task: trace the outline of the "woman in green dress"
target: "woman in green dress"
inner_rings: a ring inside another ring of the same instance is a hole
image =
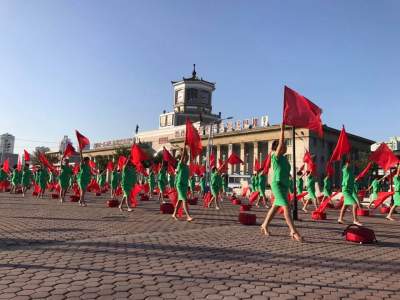
[[[50,177],[49,173],[46,167],[44,166],[43,165],[39,171],[38,180],[38,184],[40,187],[40,191],[37,197],[38,198],[44,198],[45,191]]]
[[[210,201],[208,204],[208,208],[211,206],[212,202],[215,202],[215,209],[219,210],[220,208],[219,202],[219,198],[221,187],[222,180],[220,180],[220,175],[216,167],[213,167],[212,170],[210,183],[211,185],[211,194],[212,196]]]
[[[168,177],[168,181],[169,187],[172,188],[170,189],[175,188],[175,175],[173,173],[169,173]]]
[[[22,173],[22,177],[21,181],[22,185],[22,196],[25,197],[25,194],[26,192],[30,187],[33,175],[32,176],[32,172],[29,168],[29,164],[27,163],[26,163],[23,169]]]
[[[263,170],[261,168],[258,173],[256,183],[257,181],[257,186],[256,190],[259,192],[259,195],[255,203],[256,207],[259,207],[259,205],[260,199],[264,206],[265,207],[267,207],[265,189],[266,191],[266,188],[267,176],[265,175]]]
[[[306,172],[307,176],[307,189],[308,197],[304,204],[303,208],[302,210],[307,213],[307,208],[310,202],[311,201],[312,201],[315,207],[316,210],[317,208],[317,199],[315,189],[315,180],[313,174],[309,171]]]
[[[85,196],[88,184],[89,184],[91,177],[91,169],[89,165],[90,158],[88,157],[83,158],[81,152],[81,160],[80,169],[77,175],[77,182],[80,189],[80,196],[79,205],[84,207],[88,205],[86,205]]]
[[[255,192],[256,190],[257,192],[257,185],[258,185],[257,181],[258,177],[256,172],[252,175],[251,179],[251,183],[250,188],[251,193]]]
[[[343,217],[346,210],[350,205],[352,208],[353,219],[353,223],[360,226],[363,225],[359,221],[357,215],[357,208],[361,208],[357,198],[354,197],[354,182],[355,180],[353,172],[350,167],[349,158],[342,169],[342,193],[344,198],[344,202],[339,215],[338,221],[339,225],[344,223]]]
[[[164,195],[166,191],[166,187],[168,179],[167,178],[166,166],[164,162],[163,163],[159,172],[157,176],[157,182],[159,190],[159,200],[160,204],[165,203],[164,196]]]
[[[392,215],[396,207],[400,206],[400,165],[398,165],[396,175],[393,177],[394,193],[393,199],[394,201],[386,218],[387,219],[391,221],[395,221],[394,220],[392,217]]]
[[[151,169],[149,173],[148,180],[149,180],[148,184],[149,182],[149,197],[150,199],[153,194],[155,187],[155,178],[154,171]]]
[[[73,173],[72,169],[69,164],[69,161],[66,157],[63,161],[63,163],[61,160],[61,167],[60,174],[58,179],[60,187],[60,201],[62,204],[65,200],[65,197],[69,187]]]
[[[114,167],[111,178],[111,198],[114,199],[116,198],[116,191],[120,182],[121,177],[119,171],[117,170],[117,166],[114,166]]]
[[[285,139],[284,135],[285,125],[282,123],[281,128],[280,139],[273,142],[272,147],[271,163],[273,171],[273,175],[271,183],[271,189],[275,199],[272,207],[268,212],[264,221],[261,227],[261,232],[266,235],[270,235],[268,227],[279,207],[283,208],[285,220],[289,228],[291,238],[297,241],[303,241],[303,239],[296,228],[291,217],[288,204],[289,183],[290,169],[290,165],[285,154],[287,149],[285,143]]]
[[[206,179],[203,173],[200,177],[200,187],[201,197],[204,197],[206,189]]]
[[[386,178],[386,176],[381,178],[382,179],[377,179],[380,177],[376,176],[375,177],[371,184],[367,189],[366,191],[368,192],[369,191],[372,189],[372,193],[370,195],[370,202],[368,206],[370,209],[373,203],[378,197],[378,192],[380,191],[381,187],[381,181]]]
[[[22,175],[22,171],[19,171],[17,165],[15,165],[12,173],[11,182],[12,186],[11,187],[10,194],[15,193],[20,187]]]
[[[194,197],[196,192],[195,189],[196,184],[195,186],[195,184],[196,180],[195,182],[195,177],[194,175],[190,177],[189,182],[189,187],[191,194],[192,197]]]
[[[187,156],[186,145],[184,149],[183,149],[181,158],[178,164],[176,176],[176,187],[178,195],[178,200],[173,213],[171,217],[177,220],[176,214],[181,205],[183,205],[183,208],[187,217],[187,221],[190,222],[194,220],[190,215],[189,212],[186,201],[187,201],[188,182],[189,178],[189,168],[187,164]]]
[[[126,203],[128,213],[129,212],[133,211],[130,204],[131,204],[131,192],[137,181],[137,175],[135,166],[133,165],[131,161],[131,157],[129,156],[122,170],[121,183],[123,194],[122,200],[119,206],[119,210],[123,211],[122,204]]]

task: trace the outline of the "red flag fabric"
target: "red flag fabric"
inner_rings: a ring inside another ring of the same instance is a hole
[[[252,192],[249,198],[249,204],[252,205],[259,196],[260,193],[257,191],[253,191],[255,192]]]
[[[71,156],[76,152],[74,147],[73,147],[71,143],[68,143],[65,149],[63,156],[65,157],[69,157]]]
[[[374,152],[370,155],[369,159],[377,164],[386,171],[400,162],[398,158],[394,155],[393,151],[388,147],[386,143],[382,143],[375,152]]]
[[[78,173],[80,169],[80,168],[79,164],[75,164],[73,168],[73,173],[74,175],[78,174]]]
[[[148,175],[148,174],[142,163],[140,163],[135,167],[137,167],[137,171],[141,174],[147,177]]]
[[[114,168],[114,166],[112,161],[108,161],[107,166],[107,170],[110,172],[112,172]]]
[[[323,135],[323,130],[321,118],[322,111],[319,107],[309,100],[295,91],[286,86],[285,85],[284,92],[284,100],[283,123],[286,125],[294,126],[296,127],[307,128],[316,132],[321,138]]]
[[[4,161],[3,166],[3,168],[2,168],[4,172],[9,173],[10,171],[9,164],[9,160],[8,158]]]
[[[257,158],[256,160],[255,158],[254,169],[257,173],[261,168],[260,164]]]
[[[30,155],[25,149],[24,151],[24,160],[26,161],[30,161]]]
[[[332,194],[323,201],[317,209],[316,211],[321,212],[321,213],[325,211],[328,205],[328,203],[340,192],[335,192]]]
[[[164,146],[163,149],[163,161],[165,161],[169,163],[167,164],[172,164],[174,166],[176,164],[176,160],[171,154]]]
[[[88,145],[90,144],[90,142],[88,138],[83,135],[77,130],[76,129],[76,134],[79,146],[79,149],[82,150]]]
[[[124,156],[120,156],[118,159],[118,170],[122,171],[123,168],[126,162],[127,158]]]
[[[333,166],[332,161],[328,161],[326,168],[326,175],[330,177],[332,177],[334,173],[334,169]]]
[[[44,154],[45,153],[39,153],[39,157],[38,157],[40,162],[46,167],[50,170],[52,171],[54,170],[54,166],[51,165]]]
[[[210,167],[212,168],[216,166],[216,162],[214,153],[211,153],[210,156]]]
[[[238,164],[242,164],[243,162],[235,153],[231,153],[231,154],[228,159],[227,162],[228,163],[233,165]]]
[[[303,162],[307,164],[307,171],[312,172],[310,173],[314,174],[316,170],[316,166],[309,151],[307,150],[306,150],[303,158]]]
[[[271,156],[269,153],[265,159],[264,158],[262,169],[263,167],[263,172],[264,174],[268,174],[271,164]]]
[[[21,159],[22,158],[18,157],[17,170],[20,171],[22,170],[22,164]]]
[[[336,161],[341,160],[342,157],[347,154],[350,153],[351,147],[351,146],[348,140],[347,134],[345,130],[345,127],[343,126],[340,134],[338,140],[337,144],[331,156],[330,161]]]
[[[169,174],[174,175],[175,174],[175,170],[173,166],[170,164],[168,164],[167,170]]]
[[[219,161],[218,164],[219,164],[218,171],[224,173],[226,173],[228,170],[228,166],[227,162],[225,162],[221,159],[217,160]]]
[[[97,167],[96,168],[96,163],[94,161],[90,160],[89,161],[89,165],[92,169],[96,169]]]
[[[378,192],[378,198],[374,200],[373,205],[374,203],[374,209],[378,208],[379,206],[385,202],[385,200],[394,194],[394,192]]]
[[[202,145],[200,136],[198,132],[193,126],[193,125],[187,117],[186,122],[186,129],[185,144],[189,146],[190,151],[192,158],[193,159],[202,153]]]
[[[369,162],[362,172],[355,178],[356,181],[360,180],[367,174],[370,169],[372,165],[372,162]]]
[[[144,151],[141,147],[136,144],[133,144],[131,150],[131,159],[132,163],[136,166],[138,166],[141,162],[149,159],[149,157]]]

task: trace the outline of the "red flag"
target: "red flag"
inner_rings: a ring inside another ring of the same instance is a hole
[[[163,148],[163,161],[165,161],[169,163],[167,164],[172,164],[174,167],[176,163],[176,160],[171,154],[164,146]]]
[[[30,155],[25,149],[24,152],[24,158],[25,162],[28,161],[30,161]]]
[[[122,171],[123,168],[126,162],[127,158],[124,156],[120,156],[118,159],[118,170]]]
[[[40,162],[46,167],[53,172],[54,168],[49,162],[46,157],[43,153],[39,152],[39,157],[38,157]]]
[[[2,168],[4,172],[8,173],[10,172],[9,165],[9,160],[8,158],[4,161],[3,166],[3,168]]]
[[[258,172],[261,168],[260,164],[258,160],[259,159],[255,159],[254,168],[254,170]]]
[[[17,170],[20,171],[22,170],[22,164],[21,159],[22,158],[18,157]]]
[[[73,173],[74,175],[78,174],[78,173],[80,169],[80,168],[79,164],[75,164],[73,168]]]
[[[303,96],[286,86],[285,85],[284,92],[284,101],[283,122],[284,124],[293,126],[298,127],[307,128],[314,131],[318,133],[321,138],[323,135],[323,131],[321,119],[322,110],[316,105],[312,102]]]
[[[200,176],[205,174],[206,170],[206,166],[205,165],[201,165],[199,168],[199,174]]]
[[[266,158],[264,160],[262,164],[263,173],[266,174],[268,174],[271,164],[271,156],[269,153]]]
[[[91,160],[89,160],[89,165],[91,169],[92,173],[92,174],[96,174],[97,172],[97,167],[95,162]]]
[[[68,157],[72,156],[75,152],[75,148],[73,147],[71,143],[68,143],[66,147],[63,155],[64,157]]]
[[[77,130],[76,129],[76,134],[80,150],[83,150],[86,146],[90,144],[90,142],[88,138],[84,136]]]
[[[214,153],[211,153],[210,156],[210,167],[212,168],[216,166],[216,162]]]
[[[367,174],[370,169],[372,165],[372,164],[373,163],[369,162],[362,172],[355,178],[356,181],[360,180]]]
[[[303,158],[303,162],[307,164],[307,171],[309,171],[313,174],[315,172],[316,168],[315,164],[313,160],[309,151],[307,149],[306,151]]]
[[[332,177],[334,173],[334,169],[333,166],[332,161],[328,161],[326,168],[326,175],[330,177]]]
[[[243,162],[235,153],[231,153],[231,154],[228,159],[227,162],[228,163],[233,165],[236,164],[242,164]]]
[[[224,173],[226,173],[228,170],[228,166],[227,162],[223,162],[223,160],[221,159],[217,160],[219,161],[218,164],[219,164],[218,171]]]
[[[350,153],[351,148],[344,126],[343,126],[340,134],[338,140],[337,144],[331,156],[330,161],[336,161],[341,160],[342,157],[347,154]]]
[[[192,158],[193,159],[202,153],[202,145],[200,137],[198,132],[193,126],[193,125],[187,117],[186,122],[186,129],[185,144],[189,146]]]
[[[170,164],[168,164],[168,166],[167,170],[169,174],[174,175],[175,174],[175,170],[173,166]]]
[[[107,166],[107,170],[110,172],[112,172],[114,168],[114,166],[112,161],[108,161]]]
[[[131,150],[131,159],[132,163],[136,166],[138,166],[141,162],[149,159],[148,155],[144,152],[142,148],[136,144],[133,144]]]
[[[398,158],[394,155],[393,151],[388,147],[386,143],[382,143],[375,152],[373,152],[368,159],[376,163],[382,168],[386,171],[400,162]]]
[[[135,167],[137,167],[137,171],[141,174],[142,174],[147,177],[148,175],[148,174],[142,163],[140,163],[140,164]]]

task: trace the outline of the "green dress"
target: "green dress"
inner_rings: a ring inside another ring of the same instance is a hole
[[[307,190],[309,199],[315,200],[317,199],[315,189],[315,180],[313,176],[311,175],[310,174],[307,178]]]
[[[20,184],[21,183],[22,173],[23,172],[21,172],[16,169],[13,170],[13,171],[11,180],[13,185],[16,186]]]
[[[354,196],[354,175],[352,171],[350,170],[348,166],[344,166],[342,170],[342,191],[344,199],[344,205],[352,205],[357,204],[357,200]]]
[[[181,162],[179,162],[177,169],[176,180],[177,181],[175,181],[178,194],[178,200],[186,201],[187,199],[188,182],[189,178],[189,167]]]
[[[323,191],[323,195],[326,197],[330,197],[330,196],[332,192],[331,187],[331,182],[330,177],[326,176],[324,179],[323,184],[324,184]]]
[[[61,170],[59,178],[59,183],[62,190],[64,190],[68,189],[69,186],[71,181],[71,178],[73,174],[71,167],[65,165],[61,165]]]
[[[377,199],[378,197],[378,193],[380,189],[380,182],[376,179],[374,179],[371,184],[372,185],[372,189],[371,200],[373,201]]]
[[[290,165],[286,157],[282,155],[278,156],[274,153],[271,157],[271,162],[273,171],[273,175],[271,183],[271,189],[275,199],[274,202],[274,206],[288,206],[288,202],[287,198],[288,198],[289,187]]]
[[[7,173],[2,169],[0,169],[0,182],[6,181],[7,179]]]
[[[82,191],[86,191],[86,189],[90,181],[91,177],[91,170],[89,165],[82,163],[80,166],[80,170],[77,176],[77,182],[79,186]]]
[[[150,192],[153,192],[155,188],[155,177],[153,171],[150,171],[149,176],[149,184]]]
[[[302,177],[298,178],[296,180],[296,188],[297,194],[301,194],[303,191],[304,186],[304,182]]]
[[[200,179],[200,187],[201,193],[204,193],[206,189],[206,179],[203,175]]]
[[[103,173],[99,175],[99,179],[98,183],[101,188],[103,188],[106,182],[106,174],[104,171]]]
[[[189,180],[189,184],[190,190],[192,194],[195,193],[195,178],[193,175]]]
[[[223,190],[226,194],[228,191],[228,176],[226,173],[225,175],[221,177],[222,180]]]
[[[257,179],[258,186],[258,190],[260,194],[260,196],[265,198],[265,193],[267,177],[261,171],[258,175],[258,181]]]
[[[168,178],[169,186],[170,188],[174,188],[175,186],[175,175],[171,174],[170,173]]]
[[[117,189],[118,185],[120,181],[120,175],[118,171],[116,170],[115,170],[112,172],[111,187],[113,190]]]
[[[39,184],[39,185],[42,191],[45,190],[46,187],[48,182],[49,182],[49,177],[50,179],[49,172],[48,173],[47,169],[42,169],[39,174],[39,180],[38,178]]]
[[[293,180],[290,176],[289,181],[289,193],[292,194],[293,194],[294,190],[293,189]]]
[[[219,178],[218,180],[219,175],[218,172],[215,171],[211,173],[211,190],[212,196],[216,197],[219,193],[220,188],[219,185]]]
[[[123,168],[122,173],[121,185],[124,195],[124,197],[129,197],[130,194],[133,187],[136,183],[137,179],[136,170],[133,165],[129,163]]]
[[[395,175],[393,179],[394,187],[394,205],[396,206],[400,206],[400,176]]]
[[[253,175],[251,178],[251,192],[257,191],[257,177],[258,179],[257,175]]]
[[[28,168],[30,167],[25,166],[22,173],[22,183],[23,187],[28,187],[31,185],[32,175],[32,171]]]
[[[158,186],[162,194],[163,192],[164,194],[167,181],[167,177],[165,168],[161,168],[161,169],[158,174],[157,179]]]

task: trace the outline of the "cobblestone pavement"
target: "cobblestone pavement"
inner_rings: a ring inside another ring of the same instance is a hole
[[[170,215],[160,215],[157,201],[141,202],[134,212],[121,213],[117,208],[105,208],[106,196],[89,196],[88,207],[83,208],[74,203],[59,204],[58,200],[49,199],[39,200],[0,193],[0,299],[222,299],[400,299],[400,224],[387,222],[379,213],[372,217],[365,217],[360,219],[376,232],[379,243],[372,245],[361,245],[345,242],[341,234],[345,226],[335,223],[338,211],[328,210],[328,221],[312,222],[309,215],[301,214],[303,221],[296,223],[307,242],[302,244],[290,240],[287,228],[281,216],[274,220],[271,227],[272,237],[262,237],[257,226],[242,226],[237,221],[239,207],[225,204],[224,210],[204,209],[200,206],[190,206],[196,222],[173,221]],[[259,208],[256,212],[259,225],[266,212]]]

